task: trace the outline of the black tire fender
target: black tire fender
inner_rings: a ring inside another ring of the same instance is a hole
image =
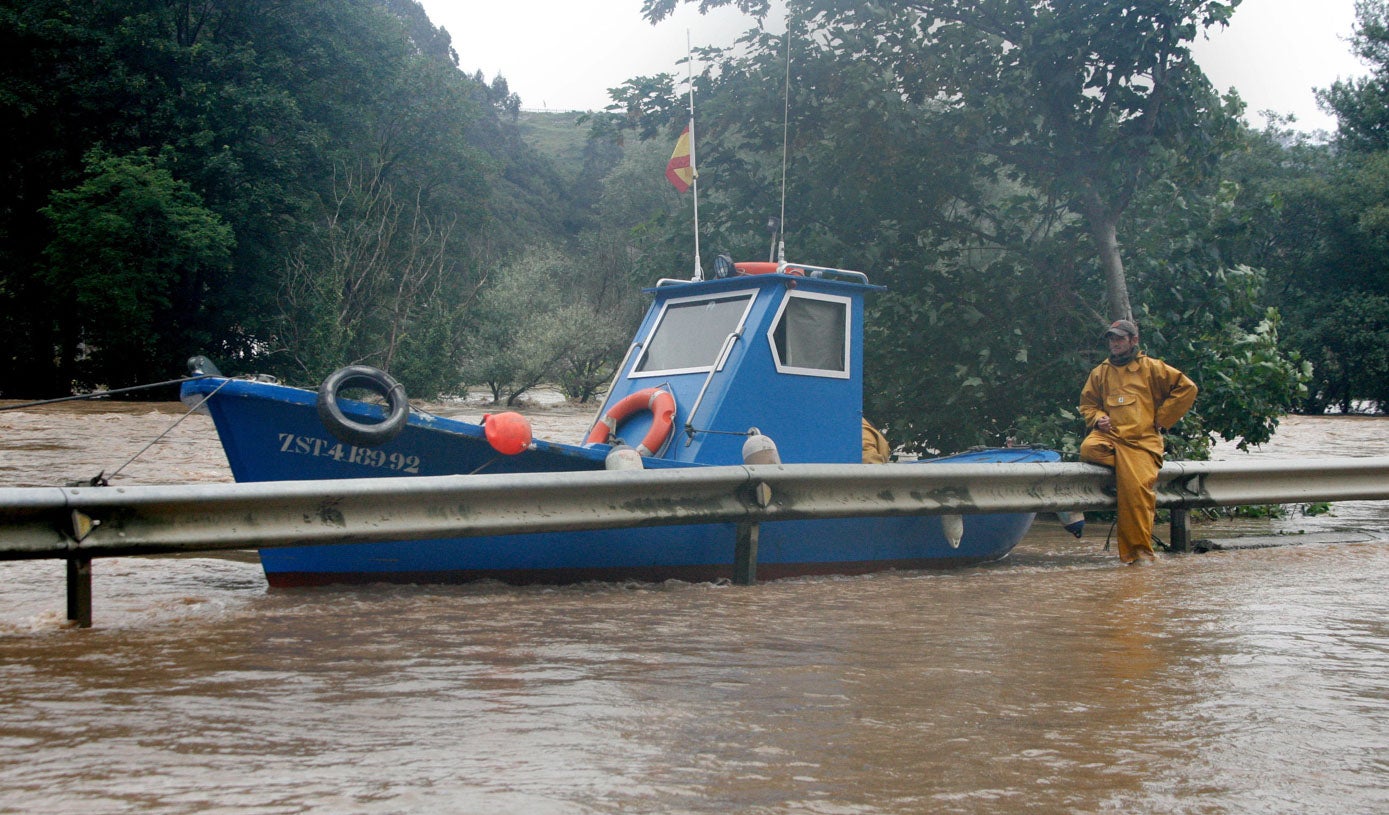
[[[339,369],[324,380],[318,389],[317,412],[323,426],[338,440],[364,447],[379,446],[392,440],[402,432],[408,420],[409,406],[404,387],[385,372],[369,366],[355,365]],[[345,415],[338,402],[338,395],[344,388],[360,388],[378,394],[387,401],[387,415],[383,421],[371,423],[358,421]]]

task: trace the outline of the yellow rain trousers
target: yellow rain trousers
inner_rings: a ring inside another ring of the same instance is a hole
[[[1140,557],[1153,558],[1152,529],[1156,504],[1155,483],[1163,461],[1164,447],[1161,431],[1173,426],[1193,405],[1198,391],[1194,383],[1177,369],[1141,353],[1124,367],[1106,361],[1092,370],[1082,391],[1080,410],[1090,431],[1080,446],[1080,458],[1085,461],[1111,467],[1115,470],[1118,507],[1118,556],[1128,564]],[[1102,431],[1095,426],[1102,415],[1110,416],[1111,431]]]

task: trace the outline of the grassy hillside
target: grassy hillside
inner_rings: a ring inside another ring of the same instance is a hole
[[[579,121],[585,114],[577,112],[523,111],[518,116],[519,131],[523,140],[542,155],[553,162],[557,170],[571,184],[583,166],[585,145],[587,139],[588,125]]]

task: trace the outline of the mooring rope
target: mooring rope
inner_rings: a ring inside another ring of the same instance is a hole
[[[0,406],[0,411],[16,410],[71,401],[102,399],[113,395],[185,383],[211,377],[214,374],[201,374],[194,376],[154,383],[82,394],[5,406]]]
[[[227,379],[210,392],[205,395],[194,405],[171,425],[148,443],[139,451],[107,477],[103,471],[88,482],[93,486],[109,486],[109,481],[117,477],[123,470],[171,432],[187,418],[200,408],[232,380]],[[199,376],[192,379],[206,378]]]

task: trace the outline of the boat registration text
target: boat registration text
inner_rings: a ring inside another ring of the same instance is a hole
[[[278,433],[279,451],[285,453],[331,458],[335,461],[414,474],[419,474],[420,456],[403,454],[398,452],[387,453],[381,450],[346,444],[332,440],[288,433]]]

